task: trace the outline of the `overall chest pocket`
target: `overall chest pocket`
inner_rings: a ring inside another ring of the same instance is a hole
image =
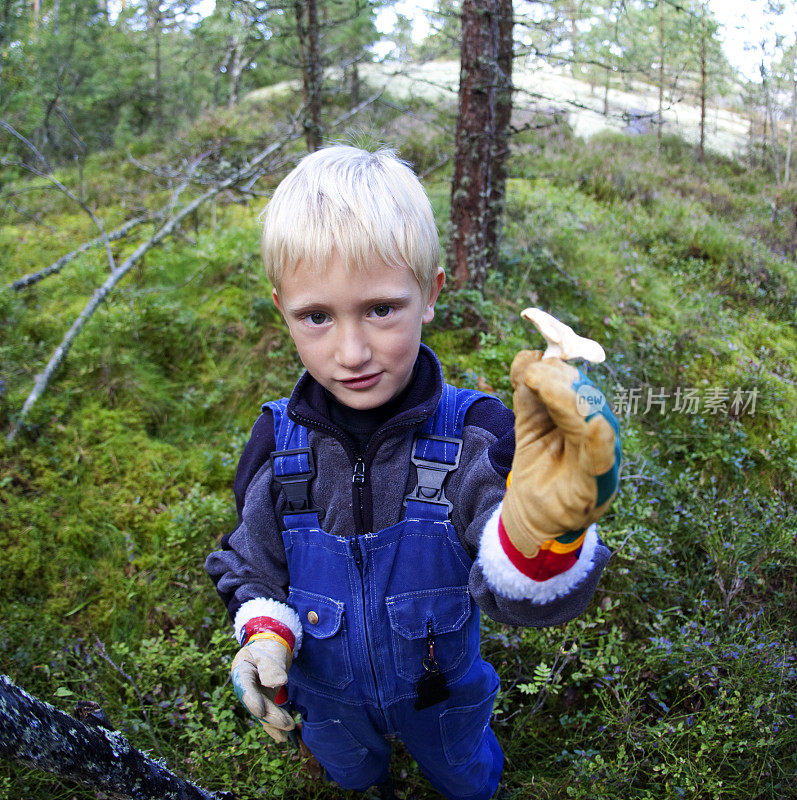
[[[425,674],[424,661],[429,655],[427,637],[430,623],[434,640],[434,655],[440,671],[451,683],[467,671],[468,661],[467,623],[471,615],[471,599],[466,587],[450,587],[404,593],[386,597],[386,604],[391,630],[395,667],[400,676],[414,685]]]
[[[288,676],[299,683],[319,684],[336,689],[341,689],[352,683],[353,677],[346,632],[345,607],[343,602],[300,589],[290,588],[288,603],[299,614],[303,631],[302,645]]]

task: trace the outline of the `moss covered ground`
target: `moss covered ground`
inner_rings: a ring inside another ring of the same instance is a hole
[[[690,147],[672,137],[657,154],[655,139],[608,136],[585,143],[561,131],[523,135],[514,142],[501,261],[482,292],[445,290],[425,340],[438,352],[451,382],[493,391],[510,404],[509,365],[516,350],[540,343],[517,315],[525,305],[538,305],[605,345],[608,361],[590,369],[621,417],[625,462],[620,494],[600,530],[614,555],[587,613],[562,627],[524,631],[483,621],[484,652],[503,677],[493,725],[508,757],[503,788],[509,798],[782,798],[795,795],[795,474],[797,470],[797,364],[794,188],[773,186],[764,173],[714,156],[701,164]],[[223,608],[202,568],[204,557],[236,522],[231,488],[237,460],[263,400],[288,393],[301,370],[259,264],[257,214],[264,201],[226,195],[132,271],[87,325],[14,444],[0,444],[0,670],[32,693],[68,711],[78,699],[96,700],[131,741],[206,788],[233,790],[237,797],[334,798],[349,796],[309,776],[292,750],[270,744],[238,707],[226,677],[235,648]],[[25,291],[0,290],[0,421],[8,431],[43,365],[108,269],[102,247]],[[0,286],[43,266],[97,233],[63,196],[19,177],[35,219],[9,215],[0,231]],[[86,164],[83,191],[110,228],[144,208],[157,209],[169,198],[169,182],[135,166],[121,153],[105,153]],[[151,164],[173,165],[212,141],[232,164],[242,157],[249,131],[279,117],[266,106],[235,116],[208,118],[170,145],[141,141],[133,155]],[[0,767],[0,795],[12,798],[94,798],[95,792],[4,762]],[[394,764],[401,799],[436,796],[399,747]],[[414,162],[434,164],[450,142],[410,136],[392,142]],[[449,175],[438,169],[426,181],[444,234]],[[357,130],[397,131],[407,127],[375,115]],[[152,229],[141,226],[132,239],[114,244],[118,262]],[[291,164],[287,157],[261,189],[266,192]]]

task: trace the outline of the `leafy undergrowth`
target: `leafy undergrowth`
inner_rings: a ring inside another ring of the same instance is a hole
[[[621,417],[625,463],[620,493],[600,530],[615,554],[586,613],[563,627],[519,630],[483,621],[484,652],[503,676],[494,725],[506,753],[505,792],[512,798],[781,798],[795,794],[795,534],[794,479],[797,468],[794,221],[788,193],[752,171],[718,159],[699,165],[689,147],[670,139],[657,159],[653,140],[606,137],[584,144],[565,135],[519,139],[511,167],[502,263],[482,293],[445,291],[426,335],[454,384],[484,388],[511,402],[508,368],[517,349],[540,343],[517,314],[525,305],[539,305],[606,346],[608,361],[590,369]],[[68,711],[78,699],[95,699],[130,740],[205,788],[233,790],[237,797],[336,798],[353,796],[313,779],[290,748],[271,745],[241,711],[225,678],[235,649],[223,610],[201,564],[236,519],[230,491],[237,459],[263,399],[287,394],[302,369],[274,308],[258,259],[257,203],[224,202],[146,258],[93,317],[14,445],[0,451],[1,580],[0,669],[33,694]],[[0,421],[8,429],[43,365],[108,268],[101,248],[24,292],[0,291]],[[41,193],[41,227],[21,218],[0,230],[1,284],[48,263],[93,234],[88,220],[51,193]],[[132,201],[155,209],[168,200],[167,185],[106,153],[83,176],[109,223],[131,215]],[[134,156],[159,165],[213,142],[228,143],[234,163],[258,118],[278,123],[278,115],[264,106],[234,137],[235,119],[207,120],[161,153],[140,142]],[[24,798],[90,798],[95,793],[15,765],[0,765],[0,795]],[[436,796],[398,745],[394,765],[402,799]],[[428,186],[441,226],[447,215],[447,177],[437,172]],[[417,158],[436,162],[440,140],[424,146],[415,137],[409,146]],[[118,243],[117,262],[134,245]]]

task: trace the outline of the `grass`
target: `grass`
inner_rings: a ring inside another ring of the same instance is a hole
[[[507,756],[504,786],[512,798],[781,798],[795,795],[794,477],[797,472],[795,270],[787,194],[756,171],[716,157],[701,165],[690,148],[671,138],[658,158],[653,140],[605,136],[584,144],[561,131],[518,138],[511,166],[501,264],[481,293],[444,291],[425,339],[438,352],[452,383],[490,389],[511,403],[508,369],[515,351],[540,342],[517,315],[525,305],[539,305],[605,345],[609,360],[590,372],[616,405],[634,389],[640,404],[621,413],[625,464],[620,494],[601,527],[614,556],[586,614],[562,627],[524,631],[483,621],[484,652],[503,677],[494,724]],[[214,222],[203,214],[177,238],[149,254],[89,323],[15,446],[0,445],[0,547],[3,553],[0,669],[32,693],[68,711],[76,699],[95,699],[136,746],[165,757],[171,769],[210,789],[232,789],[238,797],[333,798],[350,796],[309,777],[290,748],[273,746],[249,723],[226,682],[234,648],[223,609],[202,569],[204,557],[236,522],[231,492],[236,463],[262,400],[287,393],[302,370],[274,308],[258,259],[257,203],[222,202]],[[101,248],[23,293],[0,292],[0,422],[8,427],[62,334],[108,270]],[[94,233],[90,221],[48,190],[29,195],[42,226],[19,217],[0,230],[1,284],[46,264]],[[157,209],[169,196],[157,179],[108,152],[85,166],[86,190],[110,225],[141,205]],[[280,115],[263,102],[240,117],[207,118],[161,151],[139,142],[135,156],[154,164],[229,138],[233,161]],[[0,794],[23,798],[89,798],[94,792],[5,762],[0,767]],[[404,800],[435,797],[410,758],[397,746],[395,768]],[[427,185],[442,228],[447,215],[447,174],[437,171]],[[401,148],[401,124],[374,113],[368,125]],[[435,164],[442,140],[424,146],[416,136],[407,147]],[[696,391],[701,406],[693,413],[675,409],[675,394]],[[755,410],[730,407],[736,389],[758,399]],[[114,245],[119,260],[133,244]]]

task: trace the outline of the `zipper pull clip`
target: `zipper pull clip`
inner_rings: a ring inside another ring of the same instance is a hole
[[[416,698],[414,708],[419,711],[449,699],[450,693],[445,676],[440,671],[435,656],[435,646],[434,633],[431,618],[427,622],[427,655],[423,660],[424,673],[416,684]]]
[[[358,457],[354,467],[354,471],[352,483],[356,485],[362,485],[365,481],[365,465],[362,458]]]
[[[424,661],[424,666],[427,671],[436,671],[438,667],[435,657],[434,648],[434,637],[433,628],[431,620],[427,620],[427,657]]]

